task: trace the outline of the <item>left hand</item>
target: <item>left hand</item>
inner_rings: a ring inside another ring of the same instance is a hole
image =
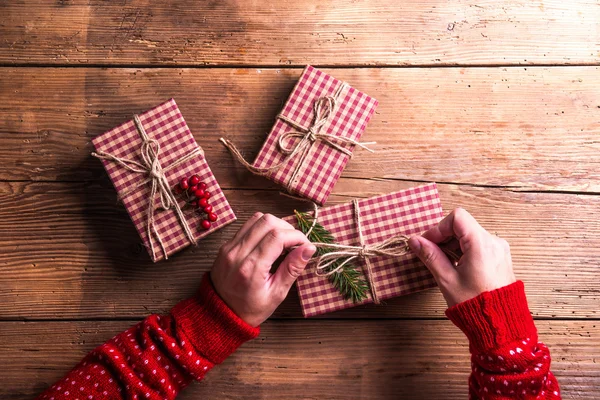
[[[240,229],[232,240],[222,246],[211,271],[211,278],[216,291],[225,302],[239,317],[252,326],[258,326],[270,316],[285,298],[296,279],[300,275],[317,248],[303,234],[288,223],[269,214],[256,213]],[[281,255],[283,251],[295,247],[283,260],[274,274],[270,273],[272,265]]]

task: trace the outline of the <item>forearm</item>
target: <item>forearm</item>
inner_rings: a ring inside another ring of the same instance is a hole
[[[469,381],[470,396],[474,399],[484,398],[495,399],[517,398],[522,399],[560,399],[560,390],[557,380],[550,371],[550,357],[549,350],[543,343],[539,342],[536,328],[528,308],[522,281],[517,281],[511,285],[485,293],[448,309],[445,314],[468,336],[470,346],[472,371]]]
[[[258,335],[259,329],[251,327],[234,314],[219,297],[214,290],[207,273],[197,295],[178,304],[165,316],[151,315],[139,324],[116,336],[87,355],[76,367],[39,397],[41,399],[56,399],[70,398],[92,399],[99,395],[111,398],[148,399],[174,399],[179,391],[193,380],[201,380],[214,365],[220,363],[244,342]]]

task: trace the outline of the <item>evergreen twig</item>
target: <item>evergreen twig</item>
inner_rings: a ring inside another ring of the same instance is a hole
[[[367,298],[367,294],[369,287],[361,272],[356,266],[351,263],[346,263],[340,271],[328,275],[328,279],[337,290],[341,293],[344,298],[357,303]],[[311,242],[328,244],[335,243],[334,237],[327,229],[317,222],[308,237]],[[313,217],[307,213],[294,210],[294,213],[298,224],[301,231],[306,234],[313,223]],[[346,260],[342,258],[331,264],[324,272],[326,273],[335,269]],[[316,255],[322,255],[334,250],[324,247],[317,247]]]

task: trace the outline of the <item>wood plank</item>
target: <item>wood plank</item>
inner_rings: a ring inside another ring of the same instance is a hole
[[[302,65],[308,63],[326,65],[424,65],[555,64],[599,63],[600,53],[596,24],[600,17],[597,1],[577,0],[566,2],[555,0],[535,1],[518,0],[504,1],[481,0],[475,3],[459,0],[432,3],[420,0],[398,2],[393,0],[281,1],[266,4],[249,0],[206,2],[178,0],[165,4],[151,1],[117,2],[78,0],[48,2],[39,0],[2,2],[0,12],[4,17],[0,29],[0,63],[41,64],[68,64],[235,65]]]
[[[405,399],[466,399],[469,368],[468,346],[463,334],[448,321],[354,321],[273,321],[263,324],[260,338],[246,344],[221,365],[209,373],[205,381],[194,384],[183,392],[182,399],[202,398],[237,399],[345,398],[351,393],[353,398],[376,399],[400,398]],[[7,400],[32,398],[62,376],[91,349],[131,325],[134,321],[114,322],[6,322],[0,323],[0,373],[4,383],[0,388],[0,396]],[[537,321],[540,337],[551,349],[552,369],[559,381],[564,399],[597,399],[600,395],[600,366],[595,360],[600,357],[600,328],[596,321]]]
[[[519,189],[600,192],[600,124],[599,68],[595,67],[566,67],[562,68],[511,68],[349,69],[327,70],[379,99],[381,104],[364,137],[378,142],[375,154],[359,150],[345,171],[345,177],[386,178],[508,186]],[[249,174],[233,160],[217,139],[228,135],[250,159],[257,153],[277,114],[299,75],[301,70],[255,69],[68,69],[4,68],[0,89],[0,111],[4,117],[0,123],[0,180],[91,180],[105,176],[98,162],[90,156],[91,138],[172,96],[176,98],[184,115],[222,185],[229,188],[265,188],[266,181],[261,178],[248,179]],[[38,96],[42,88],[48,96]]]
[[[210,236],[199,247],[185,250],[167,262],[151,263],[124,209],[115,202],[116,194],[107,178],[100,183],[40,183],[22,182],[0,183],[0,319],[140,318],[151,312],[165,312],[179,300],[193,293],[203,272],[209,270],[221,243],[228,239],[253,212],[260,210],[282,216],[289,215],[294,208],[307,206],[283,198],[275,191],[227,190],[226,194],[239,218],[238,222]],[[525,281],[533,314],[537,317],[597,318],[600,289],[600,214],[600,196],[575,195],[555,193],[526,193],[507,190],[450,185],[438,185],[446,212],[460,205],[471,211],[487,229],[511,242],[516,275]],[[381,318],[443,317],[444,303],[436,289],[418,294],[391,300],[384,307],[366,306],[327,315],[326,318],[352,317]],[[417,185],[411,182],[341,179],[330,202],[345,202],[354,197],[367,197]],[[294,290],[275,315],[281,318],[301,318],[298,296]]]

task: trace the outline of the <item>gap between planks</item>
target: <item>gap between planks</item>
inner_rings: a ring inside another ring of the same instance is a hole
[[[421,184],[434,183],[444,185],[450,185],[471,188],[478,188],[499,189],[517,193],[552,194],[581,195],[588,196],[599,196],[600,192],[592,192],[544,189],[540,189],[534,190],[518,186],[481,184],[449,181],[442,181],[438,180],[434,181],[400,178],[387,178],[371,177],[372,178],[363,177],[343,176],[343,178],[351,180],[366,181],[395,182],[414,183]],[[12,179],[0,179],[0,183],[42,183],[46,184],[61,183],[92,183],[96,181],[92,180],[34,180]],[[278,193],[282,190],[270,188],[264,188],[256,187],[251,189],[245,188],[221,186],[221,190],[238,191],[242,191],[249,190]],[[342,194],[337,194],[341,197],[355,198],[352,196],[346,196]]]
[[[599,67],[600,63],[595,62],[585,63],[575,63],[563,64],[555,63],[543,64],[495,63],[463,64],[459,63],[453,64],[415,64],[397,65],[375,64],[347,64],[343,65],[312,63],[280,65],[272,64],[260,65],[262,64],[230,64],[226,65],[212,64],[133,64],[111,64],[96,63],[66,64],[32,63],[10,63],[4,62],[0,64],[0,68],[67,68],[128,69],[132,68],[147,69],[154,69],[158,68],[163,69],[274,69],[285,70],[300,69],[308,65],[321,69],[393,69],[444,68],[522,68],[583,67]]]

